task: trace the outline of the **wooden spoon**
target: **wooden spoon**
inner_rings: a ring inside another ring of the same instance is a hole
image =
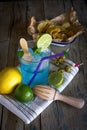
[[[24,52],[23,59],[29,62],[32,61],[32,57],[28,50],[28,48],[27,41],[23,38],[21,38],[20,41],[20,45],[22,48]]]
[[[75,97],[66,96],[61,94],[56,90],[55,89],[48,86],[47,86],[38,85],[34,87],[33,90],[36,95],[41,98],[47,100],[59,100],[64,102],[74,107],[78,108],[82,108],[83,107],[85,103],[83,99],[73,98]]]

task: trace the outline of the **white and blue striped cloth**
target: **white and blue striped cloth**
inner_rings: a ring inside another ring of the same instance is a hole
[[[18,101],[11,95],[0,95],[0,103],[4,106],[10,111],[13,113],[25,122],[25,124],[28,124],[32,121],[42,112],[43,112],[44,109],[54,101],[46,101],[37,97],[36,96],[35,100],[27,103],[22,103]],[[73,67],[74,63],[73,62],[69,60],[65,60],[63,64],[64,65],[68,65],[72,66],[71,69],[71,71],[69,73],[65,72],[64,73],[64,81],[62,85],[58,88],[58,91],[61,92],[64,90],[74,77],[77,73],[79,71],[78,67]],[[52,65],[51,66],[51,70],[59,69],[56,66]]]

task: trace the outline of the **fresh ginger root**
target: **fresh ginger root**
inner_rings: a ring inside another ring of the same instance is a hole
[[[37,37],[36,28],[35,30],[36,26],[36,21],[34,15],[32,18],[31,16],[31,21],[29,26],[28,27],[28,32],[33,38],[34,39],[38,38]]]

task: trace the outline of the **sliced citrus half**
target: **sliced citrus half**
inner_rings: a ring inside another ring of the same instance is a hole
[[[49,74],[48,81],[49,84],[54,86],[55,87],[59,87],[63,82],[64,78],[62,73],[57,71],[55,72],[53,72]]]
[[[41,51],[47,50],[45,49],[50,46],[52,39],[51,35],[47,34],[43,34],[38,38],[37,43],[37,48],[41,48]]]

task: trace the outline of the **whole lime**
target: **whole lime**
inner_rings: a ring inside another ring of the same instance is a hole
[[[33,91],[28,85],[23,84],[19,84],[19,86],[18,84],[15,90],[14,89],[14,94],[15,98],[21,102],[27,102],[33,100],[34,100],[34,96]]]

